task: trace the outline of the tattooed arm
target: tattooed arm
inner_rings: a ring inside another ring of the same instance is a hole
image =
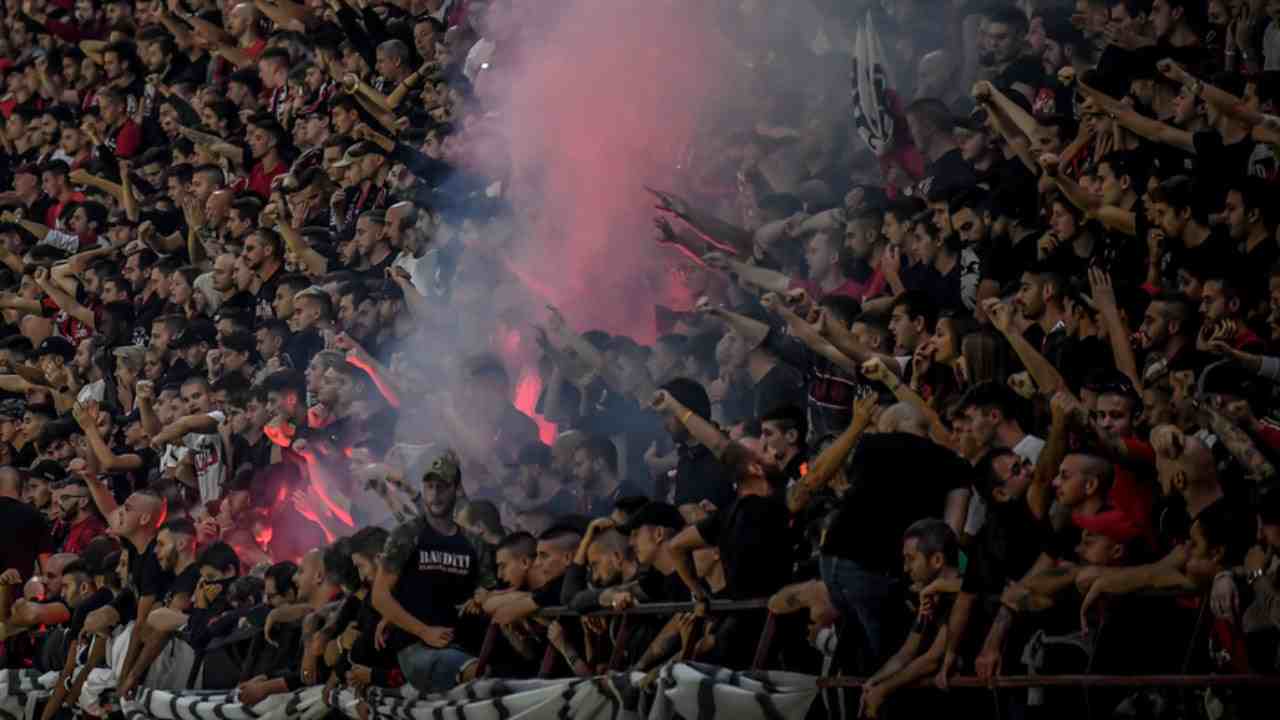
[[[1275,468],[1258,449],[1256,445],[1247,433],[1221,412],[1202,403],[1198,406],[1206,423],[1214,433],[1223,443],[1232,456],[1244,467],[1247,477],[1259,483],[1265,482],[1275,476]]]

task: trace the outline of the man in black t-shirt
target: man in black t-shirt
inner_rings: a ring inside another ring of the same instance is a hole
[[[850,460],[850,490],[843,496],[838,513],[824,536],[820,565],[823,581],[828,585],[834,605],[853,621],[845,637],[860,645],[862,671],[879,666],[885,659],[887,650],[902,638],[893,622],[893,610],[901,606],[903,589],[897,575],[901,551],[899,541],[911,524],[923,517],[944,516],[955,531],[963,525],[972,478],[972,467],[954,452],[929,440],[923,433],[885,432],[862,436]],[[871,420],[856,415],[854,422],[866,428]]]
[[[893,658],[868,679],[863,688],[861,705],[868,717],[876,717],[881,705],[897,690],[931,676],[940,663],[946,643],[946,630],[953,594],[938,594],[929,603],[921,599],[913,603],[914,619],[909,637]],[[937,580],[958,580],[959,543],[956,534],[943,521],[931,518],[917,521],[905,533],[902,544],[903,571],[910,581],[912,593],[919,593]],[[908,694],[894,700],[895,714],[918,715],[898,706],[905,703],[922,710],[917,704],[936,702],[938,698],[922,693]]]
[[[987,13],[987,20],[979,58],[984,75],[1002,92],[1017,91],[1029,100],[1034,100],[1043,81],[1043,68],[1038,57],[1027,53],[1027,37],[1029,22],[1024,12],[1010,5],[1003,7],[997,7]]]
[[[704,581],[696,576],[692,552],[705,547],[718,547],[726,582],[723,595],[729,599],[747,599],[770,596],[791,579],[793,565],[789,541],[789,513],[778,493],[786,484],[782,469],[766,453],[759,439],[746,439],[741,443],[729,443],[721,453],[721,461],[738,482],[738,497],[726,508],[720,508],[695,525],[684,528],[668,543],[676,569],[697,602],[705,602],[712,596]],[[744,667],[750,664],[764,618],[752,613],[731,615],[719,623],[712,646],[708,650],[711,661],[733,667]],[[665,397],[654,406],[664,409],[670,400]]]
[[[913,102],[906,109],[907,121],[913,141],[925,160],[925,175],[918,184],[918,195],[925,197],[948,197],[977,184],[978,178],[969,163],[965,161],[954,134],[955,120],[948,108],[940,100],[925,98]]]
[[[37,558],[50,553],[49,541],[50,535],[47,521],[39,511],[21,500],[24,489],[24,479],[18,471],[9,467],[0,468],[0,543],[0,574],[12,570],[16,571],[16,582],[20,583],[32,574]]]
[[[453,645],[460,607],[472,597],[478,581],[478,560],[475,550],[453,519],[461,477],[458,458],[451,450],[434,461],[423,476],[422,515],[396,528],[387,542],[373,587],[373,608],[396,630],[388,643],[398,654],[400,668],[409,682],[424,692],[447,690],[456,684],[460,673],[474,658]]]

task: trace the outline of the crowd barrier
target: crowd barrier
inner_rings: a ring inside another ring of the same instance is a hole
[[[355,720],[361,720],[360,702],[387,703],[402,709],[417,708],[400,716],[430,718],[442,702],[457,707],[459,691],[466,702],[518,703],[533,711],[528,717],[540,717],[554,705],[553,718],[572,703],[616,703],[639,684],[646,683],[641,718],[665,717],[682,703],[742,703],[737,712],[751,717],[757,709],[762,717],[803,717],[805,707],[828,690],[855,690],[865,684],[865,678],[838,675],[821,677],[763,670],[776,635],[777,616],[770,612],[758,642],[751,671],[737,672],[686,662],[671,663],[655,675],[622,672],[620,647],[625,647],[633,618],[668,617],[698,609],[694,602],[644,604],[624,610],[605,609],[582,613],[563,606],[540,610],[541,618],[619,617],[614,652],[608,660],[608,673],[594,678],[551,678],[555,650],[548,647],[536,679],[521,681],[486,677],[489,658],[501,629],[490,622],[478,660],[477,681],[447,694],[424,696],[407,687],[397,691],[377,689],[363,698],[341,690],[326,698],[310,689],[291,694],[287,702],[273,701],[265,708],[242,708],[231,690],[143,691],[126,705],[133,720],[189,720],[193,718],[263,717],[296,720],[316,713],[317,703],[338,707]],[[1090,690],[1109,688],[1160,688],[1184,691],[1212,688],[1280,688],[1280,675],[1250,674],[1196,674],[1185,672],[1210,620],[1207,601],[1200,604],[1183,663],[1184,672],[1176,674],[1107,675],[1089,673],[1046,675],[998,675],[987,680],[972,676],[954,676],[948,685],[955,689],[981,689],[994,693],[1039,688],[1077,688],[1087,695]],[[39,689],[31,679],[9,670],[7,689],[23,702],[0,708],[0,716],[15,717],[17,708],[33,709],[27,694]],[[716,601],[706,604],[707,615],[767,610],[767,598],[738,601]],[[251,643],[244,655],[245,665],[262,645],[260,629],[242,628],[209,649]],[[0,621],[7,616],[11,587],[0,587]],[[776,695],[787,699],[789,711],[775,714]],[[1099,639],[1105,635],[1105,623],[1096,630]],[[934,687],[931,678],[916,686]],[[191,675],[194,684],[199,663]],[[669,695],[668,702],[655,697]]]

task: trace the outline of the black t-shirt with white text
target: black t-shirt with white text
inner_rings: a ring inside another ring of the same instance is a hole
[[[437,532],[424,516],[399,525],[388,539],[383,557],[383,565],[400,576],[391,594],[409,613],[428,626],[453,627],[458,623],[458,607],[472,597],[477,586],[479,564],[475,549],[460,529],[447,536]],[[416,639],[399,630],[391,640],[399,649],[412,644]]]

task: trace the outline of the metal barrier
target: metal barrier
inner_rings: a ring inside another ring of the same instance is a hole
[[[622,617],[622,623],[608,663],[609,669],[619,669],[623,649],[631,631],[629,617],[658,616],[672,616],[678,613],[691,612],[697,607],[695,602],[676,602],[672,603],[647,603],[624,610],[603,609],[584,613],[562,606],[545,608],[538,611],[537,616],[543,618]],[[768,598],[738,601],[712,601],[707,604],[707,613],[745,612],[767,609]],[[776,616],[770,611],[755,653],[752,670],[759,670],[763,668],[776,631]],[[488,626],[476,667],[476,677],[483,677],[488,669],[488,662],[500,630],[498,625],[491,622]],[[539,677],[548,677],[554,664],[555,649],[548,645],[541,662]]]
[[[1193,651],[1209,621],[1207,595],[1195,619],[1181,674],[1143,675],[1122,676],[1089,674],[998,676],[986,680],[973,676],[957,676],[950,679],[949,687],[960,689],[1011,690],[1035,688],[1078,688],[1088,696],[1090,689],[1149,687],[1176,689],[1243,687],[1280,688],[1280,675],[1244,674],[1196,675],[1187,673]],[[628,636],[630,617],[667,616],[695,610],[694,602],[644,604],[625,610],[606,609],[582,613],[561,606],[540,610],[537,616],[545,618],[584,617],[622,617],[618,638],[609,661],[609,668],[617,671],[622,648]],[[770,612],[759,641],[752,666],[753,671],[762,669],[769,655],[776,631],[777,616]],[[743,612],[767,608],[767,598],[741,601],[721,601],[708,603],[707,613]],[[823,689],[857,689],[865,684],[866,678],[836,676],[819,678],[819,687]],[[490,623],[478,661],[477,677],[484,675],[499,630],[496,624]],[[539,677],[548,677],[554,663],[554,648],[548,647],[543,657]],[[912,686],[919,688],[933,687],[932,679],[926,679]],[[1169,597],[1169,592],[1154,592],[1152,596]],[[1105,628],[1104,622],[1098,629],[1099,643]]]

